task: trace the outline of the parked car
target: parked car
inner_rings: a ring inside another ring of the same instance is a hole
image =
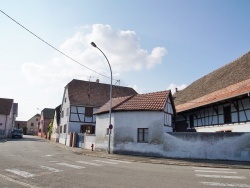
[[[19,138],[23,138],[23,130],[21,129],[14,129],[12,132],[12,138],[17,138],[15,137]]]

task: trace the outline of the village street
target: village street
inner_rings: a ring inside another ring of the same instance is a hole
[[[122,159],[117,160],[105,158],[89,156],[74,152],[59,146],[59,144],[54,144],[38,137],[28,136],[25,135],[23,139],[10,139],[6,141],[0,140],[0,187],[179,187],[241,187],[250,187],[250,176],[249,169],[229,168],[201,167],[194,165],[189,165],[185,166],[179,165],[172,165],[145,163],[126,159],[126,156]]]

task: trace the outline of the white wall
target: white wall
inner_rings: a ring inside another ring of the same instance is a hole
[[[107,133],[107,129],[109,125],[109,114],[107,113],[105,114],[101,114],[97,115],[96,120],[96,134],[95,149],[100,150],[108,151],[108,144],[109,136],[105,133]],[[112,129],[112,133],[110,137],[111,143],[110,148],[112,152],[113,150],[113,131]],[[114,125],[113,116],[113,112],[111,118],[111,124]]]
[[[239,134],[235,133],[169,133],[171,134],[165,133],[164,136],[163,151],[160,152],[164,157],[181,158],[188,158],[195,159],[193,158],[202,159],[227,160],[246,161],[250,161],[250,133]]]
[[[196,130],[198,132],[221,132],[225,131],[238,132],[250,132],[250,122],[246,122],[248,123],[233,124],[225,125],[209,126],[201,127],[197,127]]]
[[[1,125],[0,126],[0,130],[6,131],[5,132],[4,138],[5,137],[9,137],[11,133],[13,124],[13,104],[10,112],[10,115],[6,115],[8,116],[1,114],[0,115],[0,121]]]
[[[84,146],[85,144],[85,149],[90,149],[91,150],[92,149],[91,146],[93,143],[94,147],[93,146],[94,151],[95,149],[96,136],[94,135],[86,135],[85,141]]]
[[[138,128],[149,128],[149,137],[148,142],[154,145],[159,144],[163,142],[162,137],[164,130],[164,113],[157,111],[127,111],[125,112],[118,112],[112,113],[112,123],[114,127],[112,131],[111,140],[111,151],[119,151],[130,148],[132,151],[134,147],[139,151],[145,151],[145,147],[145,143],[138,143],[137,140],[138,132]],[[108,135],[106,135],[106,130],[108,126],[109,122],[109,114],[107,113],[105,114],[101,114],[97,116],[96,133],[96,149],[106,150],[108,146]],[[147,151],[150,152],[150,150]]]

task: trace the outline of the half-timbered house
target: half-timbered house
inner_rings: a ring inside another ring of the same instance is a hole
[[[108,84],[99,83],[99,79],[95,82],[85,81],[73,79],[72,81],[67,84],[64,91],[63,98],[61,106],[60,124],[59,133],[59,141],[60,143],[69,145],[69,133],[72,132],[81,133],[85,133],[89,135],[95,135],[96,115],[93,114],[104,104],[110,99],[110,85]],[[138,93],[133,89],[128,87],[117,86],[113,86],[112,93],[113,97],[120,97],[133,95]]]
[[[175,127],[175,131],[180,132],[186,131],[209,132],[250,132],[250,51],[244,55],[232,62],[216,70],[192,83],[186,88],[174,94],[177,115]]]

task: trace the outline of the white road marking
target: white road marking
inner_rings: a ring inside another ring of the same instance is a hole
[[[66,163],[54,163],[62,166],[65,166],[77,169],[82,169],[86,167],[81,166],[73,165]]]
[[[44,169],[54,172],[60,172],[64,170],[62,170],[56,169],[51,167],[40,165],[38,166],[42,169]]]
[[[127,163],[128,164],[132,162],[127,161],[117,160],[107,159],[109,161],[118,162],[123,163]]]
[[[226,171],[230,171],[231,169],[217,168],[213,168],[199,167],[193,167],[194,169],[198,169],[209,170],[213,170]]]
[[[17,175],[21,176],[25,178],[34,177],[35,175],[28,172],[22,171],[21,171],[18,169],[5,169],[6,171],[11,172]]]
[[[109,161],[95,160],[92,161],[98,162],[110,164],[119,164],[114,162]]]
[[[34,188],[40,188],[36,186],[35,186],[22,182],[18,180],[13,179],[9,177],[5,176],[1,174],[0,173],[0,177],[6,180],[17,184],[25,187]]]
[[[250,185],[244,184],[231,184],[225,183],[211,182],[201,182],[202,184],[207,185],[214,186],[219,187],[217,186],[226,187],[237,187],[246,188],[250,188]]]
[[[51,163],[58,163],[60,161],[48,161]]]
[[[234,179],[246,179],[246,177],[242,176],[228,176],[214,175],[210,175],[200,174],[196,174],[196,176],[200,177],[215,178],[219,178]]]
[[[77,161],[75,162],[80,163],[89,165],[98,166],[102,166],[102,165],[95,163],[88,162],[84,161]]]
[[[237,172],[227,171],[217,171],[203,170],[195,170],[195,172],[202,172],[215,173],[226,173],[237,174]]]

